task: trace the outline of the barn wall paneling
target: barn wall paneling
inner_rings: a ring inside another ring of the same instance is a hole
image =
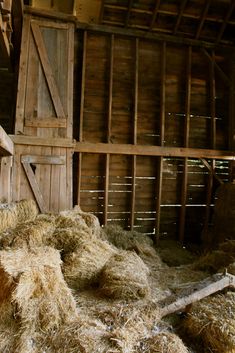
[[[132,38],[115,34],[106,34],[89,31],[78,31],[76,38],[76,80],[81,81],[75,93],[74,136],[77,141],[77,162],[75,171],[77,194],[77,201],[83,209],[97,214],[102,224],[116,223],[128,228],[154,235],[157,239],[161,236],[169,236],[183,241],[189,239],[198,241],[203,228],[210,226],[215,190],[220,183],[228,181],[229,163],[224,157],[219,159],[229,148],[229,99],[230,91],[228,65],[230,56],[218,50],[206,49],[195,46],[174,44],[160,41],[149,41],[142,38]],[[131,145],[137,146],[129,153]],[[162,147],[163,154],[156,147]],[[84,54],[80,55],[82,47]]]

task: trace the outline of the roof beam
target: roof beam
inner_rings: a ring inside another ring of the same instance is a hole
[[[207,15],[207,13],[209,9],[210,3],[211,5],[211,0],[206,0],[205,3],[204,9],[203,9],[200,20],[199,24],[195,38],[195,39],[199,39],[201,32],[202,29]]]
[[[188,1],[189,0],[184,0],[181,4],[179,15],[178,15],[176,23],[174,29],[173,33],[175,36],[177,32],[180,24],[183,13],[185,9],[186,5]]]
[[[158,12],[160,5],[161,0],[156,0],[156,3],[155,8],[153,13],[152,22],[151,20],[150,30],[152,31],[154,25],[157,19]]]
[[[183,44],[187,45],[203,47],[208,48],[213,48],[217,47],[216,43],[213,43],[205,41],[187,38],[185,37],[177,36],[166,34],[162,34],[155,32],[145,32],[141,30],[130,28],[125,28],[117,27],[109,25],[103,25],[87,24],[76,21],[76,25],[77,29],[81,29],[94,32],[113,34],[129,37],[134,37],[143,38],[147,40],[165,41],[169,43]],[[234,47],[231,45],[224,45],[220,44],[220,48],[225,50],[229,50],[229,53]]]
[[[216,40],[216,43],[219,43],[222,37],[229,20],[235,7],[235,1],[233,0],[226,15],[223,23],[220,29],[220,31]]]

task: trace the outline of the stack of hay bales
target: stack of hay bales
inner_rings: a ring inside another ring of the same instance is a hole
[[[12,321],[14,316],[17,330],[14,334],[15,339],[14,346],[15,352],[35,352],[34,339],[41,332],[52,332],[60,327],[61,325],[69,323],[77,318],[77,312],[76,303],[63,277],[60,267],[61,261],[58,250],[46,247],[40,247],[30,251],[24,249],[0,251],[1,289],[2,287],[0,312],[10,324],[9,326],[13,326]]]
[[[225,294],[221,294],[206,298],[199,302],[193,304],[191,309],[185,321],[185,326],[188,333],[195,339],[200,339],[209,351],[217,353],[231,353],[235,351],[235,313],[234,309],[235,305],[235,292],[229,292]]]

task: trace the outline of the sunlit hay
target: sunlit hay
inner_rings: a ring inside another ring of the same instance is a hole
[[[112,343],[113,348],[117,348],[117,352],[133,352],[135,347],[139,341],[145,339],[151,335],[156,329],[159,323],[160,319],[159,312],[159,308],[148,303],[143,305],[137,303],[137,305],[130,305],[124,304],[118,308],[112,308],[115,309],[111,311],[113,315],[113,321],[111,321],[110,340]],[[109,316],[108,311],[105,315]],[[110,318],[112,319],[112,315]]]
[[[89,213],[83,212],[81,210],[77,205],[73,210],[64,211],[60,212],[60,213],[57,218],[57,226],[58,228],[62,228],[75,227],[81,229],[89,229],[89,232],[95,237],[99,238],[101,228],[99,222],[98,218],[94,215]]]
[[[140,342],[139,341],[139,346],[137,346],[135,352],[156,353],[189,353],[189,352],[188,348],[184,345],[183,341],[175,334],[170,332],[161,332],[144,340]]]
[[[42,340],[42,351],[53,353],[109,353],[109,342],[107,338],[107,328],[101,321],[97,319],[93,319],[87,316],[83,315],[79,315],[78,319],[72,323],[61,326],[59,329],[48,335],[45,335]],[[48,346],[48,350],[44,349]]]
[[[25,223],[20,223],[13,229],[3,232],[0,237],[0,247],[3,249],[9,248],[14,249],[25,247],[32,249],[36,247],[39,247],[48,243],[48,239],[52,236],[55,228],[55,224],[49,220],[41,219],[36,218],[34,221],[30,221]]]
[[[61,251],[63,251],[63,256],[69,253],[74,252],[87,241],[91,241],[94,238],[89,230],[89,229],[70,227],[71,228],[57,228],[53,234],[48,241],[48,245],[53,247]]]
[[[95,239],[93,240],[86,240],[79,246],[75,252],[69,254],[64,257],[63,271],[65,279],[69,286],[75,289],[81,289],[85,288],[90,285],[97,283],[100,273],[105,264],[109,259],[115,252],[115,248],[106,242],[99,239]]]
[[[123,250],[111,257],[111,258],[106,264],[104,268],[101,273],[100,280],[100,285],[101,291],[105,296],[113,298],[126,299],[137,299],[147,297],[150,293],[150,288],[148,278],[150,272],[148,267],[144,263],[138,255],[133,252]]]
[[[235,256],[232,255],[221,250],[215,250],[199,258],[192,266],[193,268],[197,270],[208,271],[212,273],[215,273],[222,268],[226,267],[227,266],[231,263],[235,261]]]
[[[16,226],[18,220],[17,215],[17,209],[16,204],[12,203],[10,204],[2,203],[4,204],[0,204],[0,232],[1,232],[9,228],[12,228]]]
[[[36,204],[35,201],[31,200],[22,200],[16,203],[17,213],[18,223],[31,221],[35,219],[38,213],[38,209]]]
[[[148,236],[144,234],[133,231],[126,231],[118,225],[108,225],[102,229],[102,238],[108,241],[118,248],[124,250],[134,250],[138,255],[155,256],[156,258],[156,251],[153,245],[152,239]]]
[[[211,352],[222,353],[235,353],[235,347],[235,293],[229,292],[222,295],[221,294],[211,297],[206,298],[193,304],[187,317],[184,324],[188,332],[192,337],[196,338],[200,337],[206,348],[208,348]]]
[[[81,206],[76,205],[73,210],[74,213],[82,217],[86,224],[89,228],[94,236],[99,237],[100,235],[101,229],[99,220],[94,214],[82,211],[80,207]]]
[[[66,322],[70,322],[76,317],[77,313],[76,304],[70,290],[64,280],[60,267],[61,262],[59,253],[57,250],[48,247],[36,248],[30,252],[23,249],[11,251],[0,251],[0,262],[6,273],[14,279],[17,283],[12,295],[11,301],[17,305],[17,315],[22,325],[33,332],[39,330],[47,331],[53,329]]]
[[[179,242],[171,240],[161,240],[158,247],[157,248],[157,252],[164,263],[165,263],[169,266],[176,266],[185,265],[194,262],[196,257],[184,247]]]

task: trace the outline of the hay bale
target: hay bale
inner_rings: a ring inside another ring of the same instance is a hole
[[[64,280],[60,267],[61,262],[60,255],[58,251],[48,247],[36,248],[30,252],[25,249],[10,251],[0,251],[0,266],[7,275],[9,283],[14,282],[15,287],[10,296],[10,301],[17,306],[17,310],[16,317],[20,320],[21,326],[29,328],[31,332],[39,330],[47,331],[53,329],[66,322],[71,322],[77,315],[77,311],[75,301],[71,293]]]
[[[64,211],[60,212],[59,216],[57,218],[57,227],[60,228],[64,228],[75,227],[81,229],[89,229],[89,232],[95,237],[99,238],[101,227],[100,229],[100,224],[98,219],[95,215],[81,211],[80,207],[76,206],[73,210]]]
[[[21,223],[17,225],[14,229],[11,229],[2,233],[0,237],[0,248],[5,249],[9,248],[14,249],[25,247],[30,249],[34,249],[35,247],[39,247],[48,243],[48,239],[52,236],[55,228],[55,223],[50,220],[40,218],[36,218],[34,221],[30,221],[25,223]]]
[[[144,263],[138,255],[133,252],[123,250],[111,257],[107,263],[101,273],[100,280],[100,285],[101,291],[105,296],[113,298],[124,299],[138,299],[143,298],[150,294],[150,288],[148,278],[150,272],[148,267]]]
[[[57,228],[53,234],[49,239],[47,245],[51,246],[63,252],[63,255],[68,254],[74,252],[86,242],[88,241],[92,241],[94,238],[90,230],[89,229],[81,228],[83,229],[72,227],[68,227],[70,228]]]
[[[160,332],[158,334],[148,338],[146,340],[142,341],[139,343],[139,347],[136,347],[136,352],[155,353],[189,353],[189,351],[182,341],[176,334],[168,332]],[[141,348],[141,350],[138,349]]]
[[[97,283],[99,275],[101,271],[105,264],[109,259],[115,252],[115,248],[106,242],[99,239],[93,239],[95,240],[83,241],[80,245],[75,252],[69,254],[64,257],[63,271],[65,279],[69,286],[75,289],[83,289],[91,285]]]
[[[4,231],[9,228],[14,228],[17,224],[18,223],[34,220],[38,212],[37,206],[33,200],[23,200],[16,203],[4,204],[6,203],[0,204],[0,232]]]
[[[194,338],[200,337],[206,348],[207,348],[216,353],[231,353],[235,352],[235,313],[234,309],[235,303],[235,293],[229,292],[222,295],[211,296],[193,304],[187,317],[184,323],[187,332]]]
[[[10,204],[2,203],[4,204],[0,204],[0,232],[1,232],[9,228],[12,228],[16,226],[18,220],[17,215],[17,209],[16,204]]]
[[[36,204],[34,200],[22,200],[16,203],[17,213],[18,223],[31,221],[35,219],[38,213],[38,209]]]

